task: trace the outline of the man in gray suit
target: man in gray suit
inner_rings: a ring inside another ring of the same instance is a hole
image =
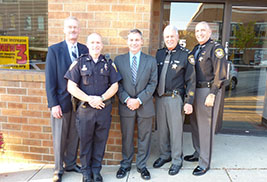
[[[153,100],[152,96],[157,85],[157,65],[154,57],[144,54],[141,50],[143,43],[143,39],[141,31],[137,29],[134,29],[129,32],[127,42],[129,49],[128,53],[115,57],[115,64],[123,79],[119,83],[118,98],[119,96],[119,111],[121,123],[122,141],[122,155],[123,159],[121,162],[121,166],[116,175],[117,178],[121,178],[125,177],[127,172],[130,171],[134,153],[134,129],[135,121],[137,121],[138,129],[138,149],[136,163],[137,171],[141,173],[141,177],[147,181],[151,178],[150,174],[146,167],[146,161],[148,160],[150,152],[151,135],[152,129],[152,118],[155,114]]]

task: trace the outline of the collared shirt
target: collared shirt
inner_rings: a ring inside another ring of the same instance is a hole
[[[130,65],[132,68],[133,56],[136,56],[137,64],[137,69],[138,69],[140,61],[140,59],[141,51],[140,51],[136,54],[135,55],[129,51],[130,63]]]
[[[74,45],[67,41],[66,42],[67,44],[70,57],[71,59],[72,57],[72,47],[75,46],[76,46],[76,49],[77,57],[79,57],[78,47],[77,46],[77,41]]]

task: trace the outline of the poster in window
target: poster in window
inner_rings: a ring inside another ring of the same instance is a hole
[[[31,16],[26,16],[25,19],[25,25],[24,29],[27,30],[31,30],[32,28],[32,24],[31,26],[32,22]]]
[[[38,16],[38,30],[44,30],[44,17],[42,16]]]
[[[14,14],[10,14],[9,17],[9,30],[15,30],[16,28],[16,15]]]

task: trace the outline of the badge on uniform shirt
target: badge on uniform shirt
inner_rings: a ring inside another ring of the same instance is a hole
[[[105,70],[107,71],[108,70],[108,66],[106,62],[104,65]]]
[[[87,70],[87,69],[86,65],[83,65],[82,69],[80,70],[85,71]]]
[[[112,62],[112,66],[113,66],[116,72],[118,72],[117,69],[117,68],[114,62]]]
[[[189,63],[193,65],[195,65],[195,60],[193,55],[190,55],[188,58]]]
[[[76,61],[72,61],[74,62],[70,65],[69,70],[73,70],[71,69],[79,62],[75,60]]]
[[[224,57],[224,52],[222,48],[219,48],[215,50],[215,56],[220,59]]]
[[[177,69],[178,65],[177,67],[177,64],[172,64],[172,69]]]
[[[200,62],[204,60],[204,58],[203,57],[199,57],[198,61]]]
[[[100,74],[103,74],[103,68],[100,69]]]

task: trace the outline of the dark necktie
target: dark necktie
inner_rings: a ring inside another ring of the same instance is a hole
[[[159,96],[162,96],[164,94],[165,90],[165,84],[167,69],[170,61],[171,55],[171,51],[169,50],[164,62],[164,63],[161,73],[159,82],[157,90]]]
[[[72,53],[72,62],[76,59],[77,59],[78,56],[77,55],[76,46],[72,46],[72,51],[71,49]]]
[[[200,44],[194,54],[195,61],[196,59],[197,61],[199,53],[201,49],[201,48]]]
[[[133,83],[136,84],[137,70],[137,60],[136,56],[133,56],[132,60],[132,64],[131,68],[132,76]]]

